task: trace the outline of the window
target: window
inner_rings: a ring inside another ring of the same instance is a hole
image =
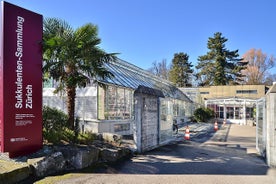
[[[173,105],[173,115],[176,116],[185,116],[185,102],[180,100],[174,100]]]
[[[229,119],[234,119],[234,107],[226,107],[226,118]]]
[[[201,92],[199,93],[201,94],[209,94],[209,92],[203,92],[205,91]]]
[[[98,110],[99,111],[98,116],[99,119],[114,120],[127,119],[131,119],[133,115],[133,91],[128,89],[118,87],[110,85],[105,87],[105,89],[101,88],[99,95]]]
[[[257,90],[236,90],[236,94],[257,94]]]

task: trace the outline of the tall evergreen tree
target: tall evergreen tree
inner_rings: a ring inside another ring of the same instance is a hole
[[[212,85],[219,85],[236,84],[240,82],[242,74],[241,75],[241,70],[244,69],[245,62],[241,62],[242,58],[239,58],[238,50],[230,51],[225,48],[225,43],[229,40],[222,36],[222,33],[219,32],[215,33],[213,39],[211,36],[208,41],[207,47],[210,51],[205,55],[197,57],[199,62],[196,68],[200,71],[196,75],[200,82],[199,86]]]
[[[169,73],[169,77],[170,81],[174,83],[177,87],[190,87],[192,86],[191,81],[191,76],[193,72],[193,68],[192,70],[193,65],[188,61],[189,57],[186,53],[181,52],[179,53],[174,54],[174,57],[172,61],[172,65]]]

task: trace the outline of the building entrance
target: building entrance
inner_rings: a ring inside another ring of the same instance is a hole
[[[227,98],[223,99],[209,99],[205,101],[205,106],[215,111],[215,118],[222,120],[226,119],[227,121],[228,122],[242,124],[247,124],[252,123],[255,117],[255,113],[256,100],[249,99],[233,98]]]

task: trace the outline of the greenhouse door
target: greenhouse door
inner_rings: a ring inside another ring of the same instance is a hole
[[[163,93],[159,91],[154,89],[143,87],[141,87],[136,90],[134,94],[135,102],[135,121],[133,129],[134,129],[134,140],[136,144],[138,152],[142,152],[150,150],[156,148],[159,144],[159,96]]]

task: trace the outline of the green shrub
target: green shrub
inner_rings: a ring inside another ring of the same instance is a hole
[[[68,120],[68,116],[63,112],[55,108],[51,108],[47,106],[44,106],[43,109],[43,129],[48,132],[53,131],[60,131],[65,127],[66,127]]]
[[[199,108],[195,110],[194,115],[195,120],[199,122],[206,122],[210,119],[214,117],[214,111],[212,109],[208,108]]]
[[[43,139],[49,143],[58,144],[66,142],[69,143],[90,144],[95,140],[96,136],[95,134],[91,133],[80,133],[70,129],[67,127],[68,117],[65,113],[55,108],[51,108],[47,106],[43,106]],[[77,117],[75,121],[79,121]]]
[[[77,139],[78,143],[83,144],[89,145],[90,144],[96,139],[96,134],[88,132],[86,133],[79,133]]]
[[[47,106],[43,106],[43,134],[44,140],[46,140],[49,142],[56,143],[63,139],[64,135],[63,136],[68,120],[68,116],[63,112],[55,108],[51,108]]]

